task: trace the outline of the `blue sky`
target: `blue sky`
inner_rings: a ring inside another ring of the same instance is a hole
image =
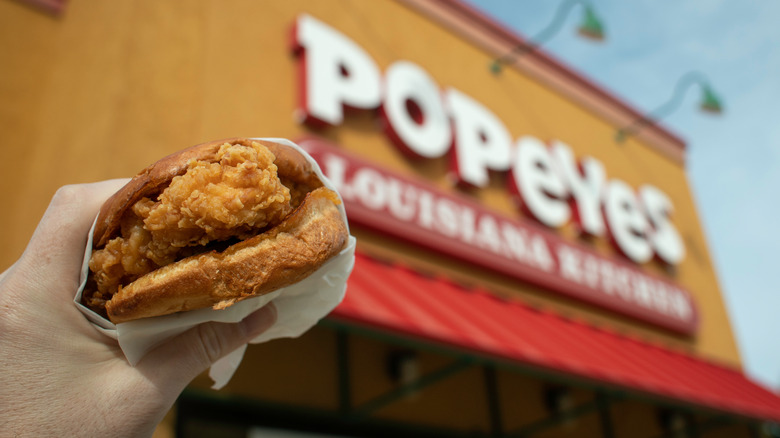
[[[661,123],[686,140],[688,147],[688,177],[707,236],[747,374],[770,388],[780,390],[780,298],[780,257],[776,254],[780,248],[780,56],[780,3],[776,0],[750,0],[742,2],[718,0],[590,0],[606,27],[607,38],[603,43],[595,44],[577,37],[575,30],[583,14],[580,5],[572,10],[560,32],[543,45],[543,49],[643,112],[652,111],[669,99],[679,78],[690,71],[702,71],[725,103],[725,113],[718,118],[696,111],[700,95],[698,87],[688,88],[681,106]],[[551,21],[562,0],[465,0],[526,38],[539,34]]]

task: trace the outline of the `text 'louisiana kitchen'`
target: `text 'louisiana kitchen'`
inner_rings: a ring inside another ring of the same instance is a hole
[[[370,55],[351,39],[311,16],[301,15],[295,23],[293,47],[300,61],[300,117],[304,123],[337,127],[343,121],[345,108],[379,109],[390,140],[406,154],[421,159],[437,159],[449,154],[454,178],[462,185],[479,188],[488,186],[490,172],[508,172],[509,190],[523,211],[553,230],[573,221],[582,234],[607,238],[629,260],[638,266],[655,258],[674,267],[686,256],[683,241],[670,218],[674,209],[668,195],[650,184],[635,189],[619,179],[608,179],[602,163],[593,157],[575,158],[570,147],[559,141],[544,142],[530,135],[513,140],[504,124],[492,111],[463,92],[450,87],[441,89],[424,69],[409,61],[396,61],[382,73]],[[539,270],[622,299],[674,318],[689,319],[693,311],[689,296],[672,283],[648,276],[620,261],[601,256],[586,248],[550,237],[550,233],[535,227],[519,226],[517,222],[420,184],[415,184],[372,166],[357,167],[338,155],[328,155],[319,163],[347,202],[388,214],[398,221]]]

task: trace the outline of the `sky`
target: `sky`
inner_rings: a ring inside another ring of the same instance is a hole
[[[780,127],[780,0],[631,0],[590,0],[607,33],[605,41],[596,44],[577,36],[576,29],[582,19],[584,8],[578,4],[571,9],[560,31],[542,45],[542,49],[597,84],[615,94],[641,112],[649,113],[670,99],[678,80],[690,71],[703,73],[724,104],[725,112],[717,117],[697,111],[701,94],[699,86],[690,87],[677,110],[662,119],[662,124],[687,142],[687,174],[708,241],[747,376],[769,388],[780,392],[780,280],[780,258],[777,254],[780,243]],[[526,38],[532,39],[550,25],[563,0],[464,0]]]

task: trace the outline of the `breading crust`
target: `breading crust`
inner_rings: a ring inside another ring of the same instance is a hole
[[[232,246],[222,252],[213,251],[188,258],[163,267],[144,276],[120,289],[105,306],[111,321],[115,323],[207,307],[223,308],[243,299],[265,294],[300,281],[318,269],[328,260],[339,253],[347,241],[348,233],[339,211],[333,201],[334,193],[323,187],[309,193],[303,203],[280,224],[266,232]]]

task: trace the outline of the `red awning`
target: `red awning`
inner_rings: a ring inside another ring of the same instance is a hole
[[[761,420],[780,421],[780,397],[747,379],[740,370],[602,329],[549,312],[535,309],[516,301],[503,300],[486,292],[472,291],[441,278],[430,278],[401,266],[392,266],[359,254],[348,284],[348,292],[344,301],[331,315],[334,319],[366,325],[399,334],[443,344],[485,355],[603,382],[616,386]]]

